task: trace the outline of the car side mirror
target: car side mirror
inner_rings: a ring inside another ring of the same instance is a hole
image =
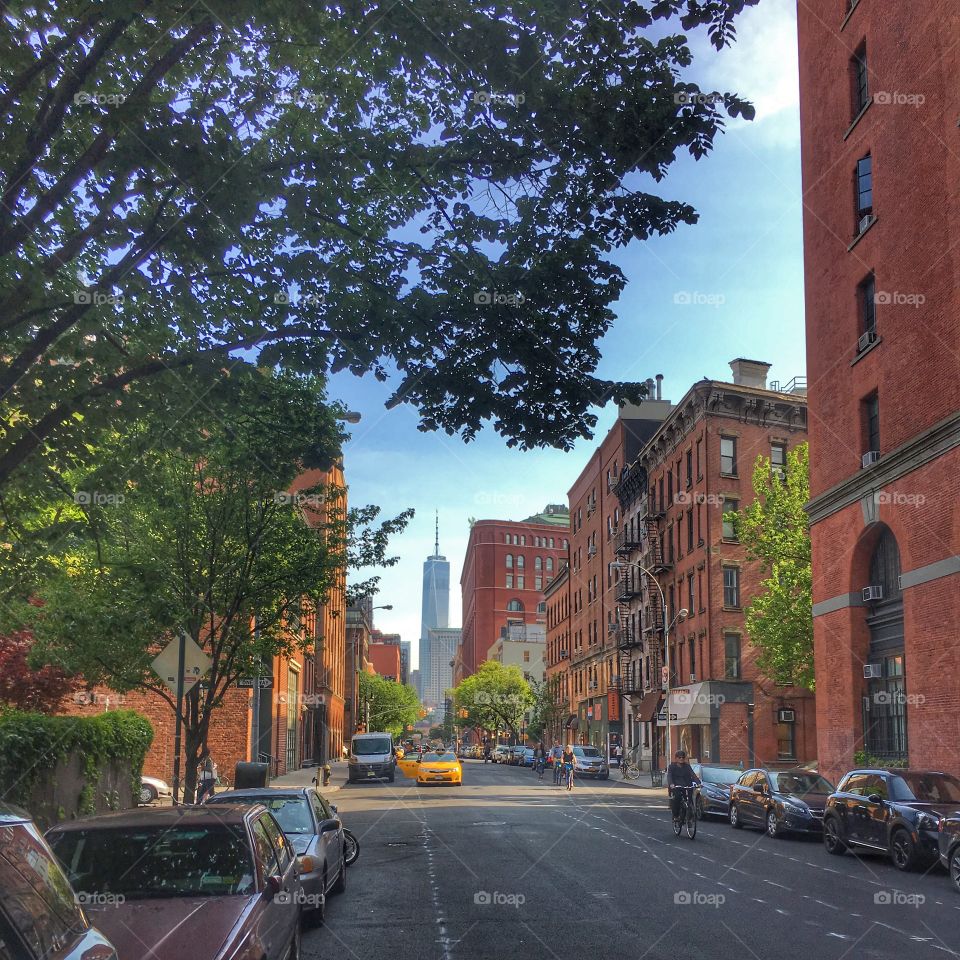
[[[764,786],[758,783],[754,785],[753,789],[755,793],[762,794],[764,793]]]
[[[271,900],[282,890],[282,877],[279,875],[272,875],[267,878],[264,890],[264,895]]]
[[[322,834],[327,832],[336,831],[340,825],[338,821],[333,819],[323,820],[320,826],[320,833]]]
[[[331,804],[330,807],[334,814],[338,814],[338,809],[337,805]]]
[[[867,797],[869,803],[880,804],[883,802],[883,798],[878,794],[872,794]]]

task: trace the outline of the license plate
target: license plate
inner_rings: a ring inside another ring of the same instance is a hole
[[[368,777],[371,778],[375,777],[375,773],[372,771],[368,771],[367,774]]]
[[[433,781],[434,780],[443,780],[447,778],[443,775],[436,775],[432,776]]]

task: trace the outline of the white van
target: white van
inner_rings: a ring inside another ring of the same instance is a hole
[[[348,764],[348,783],[368,780],[383,779],[393,782],[395,778],[396,761],[394,741],[391,734],[384,732],[373,732],[354,735],[351,742]]]

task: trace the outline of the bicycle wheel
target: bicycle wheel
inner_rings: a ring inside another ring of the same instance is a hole
[[[353,864],[357,859],[359,855],[360,846],[359,842],[349,829],[344,828],[344,855],[345,863],[349,866]]]
[[[683,829],[683,827],[686,817],[686,806],[684,800],[681,804],[679,815],[673,818],[672,823],[675,835],[679,837]]]
[[[640,768],[638,764],[629,764],[623,771],[623,778],[629,780],[634,781],[639,779],[641,774]]]
[[[688,803],[686,810],[686,819],[685,828],[687,837],[692,840],[695,838],[697,831],[697,817],[695,808],[692,803]]]

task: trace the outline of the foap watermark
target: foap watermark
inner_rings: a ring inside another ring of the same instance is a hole
[[[675,705],[700,705],[721,706],[727,701],[726,695],[720,694],[704,693],[700,691],[695,693],[691,690],[680,688],[674,688],[671,692],[672,703]]]
[[[676,91],[674,94],[674,103],[678,105],[706,105],[711,106],[723,101],[723,95],[719,93],[704,93],[700,91]]]
[[[725,903],[726,899],[724,894],[717,893],[709,894],[696,891],[691,891],[681,890],[674,893],[674,904],[680,906],[705,906],[718,908]]]
[[[325,95],[318,93],[313,93],[300,90],[282,91],[277,95],[275,102],[279,104],[288,105],[292,104],[312,108],[321,108],[327,105],[328,99]]]
[[[307,494],[278,491],[273,493],[273,503],[281,505],[287,505],[301,507],[310,507],[316,509],[322,508],[325,502],[323,497]]]
[[[76,491],[73,496],[74,503],[81,506],[114,506],[122,504],[125,500],[125,496],[121,494],[106,493],[98,491]]]
[[[119,906],[125,903],[126,899],[124,895],[94,891],[76,891],[74,899],[77,905],[87,907]]]
[[[324,894],[309,894],[301,889],[292,892],[286,890],[282,890],[275,895],[274,899],[277,904],[297,904],[308,909],[320,907],[324,902]]]
[[[874,893],[874,904],[881,905],[907,906],[918,908],[925,902],[926,898],[924,894],[908,894],[898,890],[881,890]]]
[[[676,493],[674,499],[674,503],[680,505],[704,504],[710,506],[724,506],[725,499],[722,495],[716,494],[694,493],[684,491]]]
[[[910,705],[918,706],[925,704],[927,697],[922,694],[908,694],[901,690],[878,690],[873,693],[872,698],[873,703],[879,706]]]
[[[491,694],[484,691],[479,691],[473,698],[474,703],[478,705],[492,705],[518,708],[526,705],[524,698],[518,694]]]
[[[518,908],[524,904],[526,899],[522,893],[505,893],[497,891],[490,892],[486,891],[477,891],[474,895],[474,904],[484,906],[507,906]]]
[[[725,303],[725,295],[718,293],[709,293],[698,291],[676,291],[673,296],[673,303],[676,305],[686,306],[690,305],[695,306],[704,306],[719,307]]]
[[[516,107],[525,103],[526,98],[524,94],[518,94],[504,93],[489,91],[475,91],[472,96],[473,103],[481,105],[502,104]]]
[[[323,695],[319,694],[300,694],[278,693],[273,697],[275,705],[284,705],[290,703],[298,703],[304,707],[313,707],[322,706],[325,702]]]
[[[326,296],[322,293],[310,293],[302,294],[297,297],[292,297],[286,292],[278,292],[273,295],[273,304],[282,306],[286,305],[305,306],[319,306],[326,303]]]
[[[126,95],[120,94],[111,94],[99,93],[81,92],[74,95],[74,104],[78,106],[92,105],[101,106],[118,106],[124,103],[127,99]]]
[[[874,301],[875,305],[882,306],[909,306],[918,308],[926,302],[926,298],[923,294],[915,293],[909,293],[898,291],[879,291],[875,294]]]
[[[873,100],[879,105],[907,106],[918,108],[925,103],[926,98],[923,94],[905,93],[898,91],[880,91],[874,94]]]
[[[90,290],[80,290],[73,293],[73,300],[76,305],[92,305],[96,306],[109,305],[118,305],[124,303],[124,296],[117,294],[109,294],[102,292]]]
[[[516,306],[525,302],[525,298],[522,293],[517,292],[513,293],[500,291],[483,289],[474,293],[473,302],[478,305],[497,305]]]
[[[485,491],[481,491],[474,495],[474,503],[479,505],[496,506],[519,506],[525,498],[521,494],[506,494],[498,492]]]
[[[925,504],[926,498],[925,494],[915,493],[909,493],[902,491],[878,491],[875,495],[875,501],[877,505],[905,506],[917,508]]]

